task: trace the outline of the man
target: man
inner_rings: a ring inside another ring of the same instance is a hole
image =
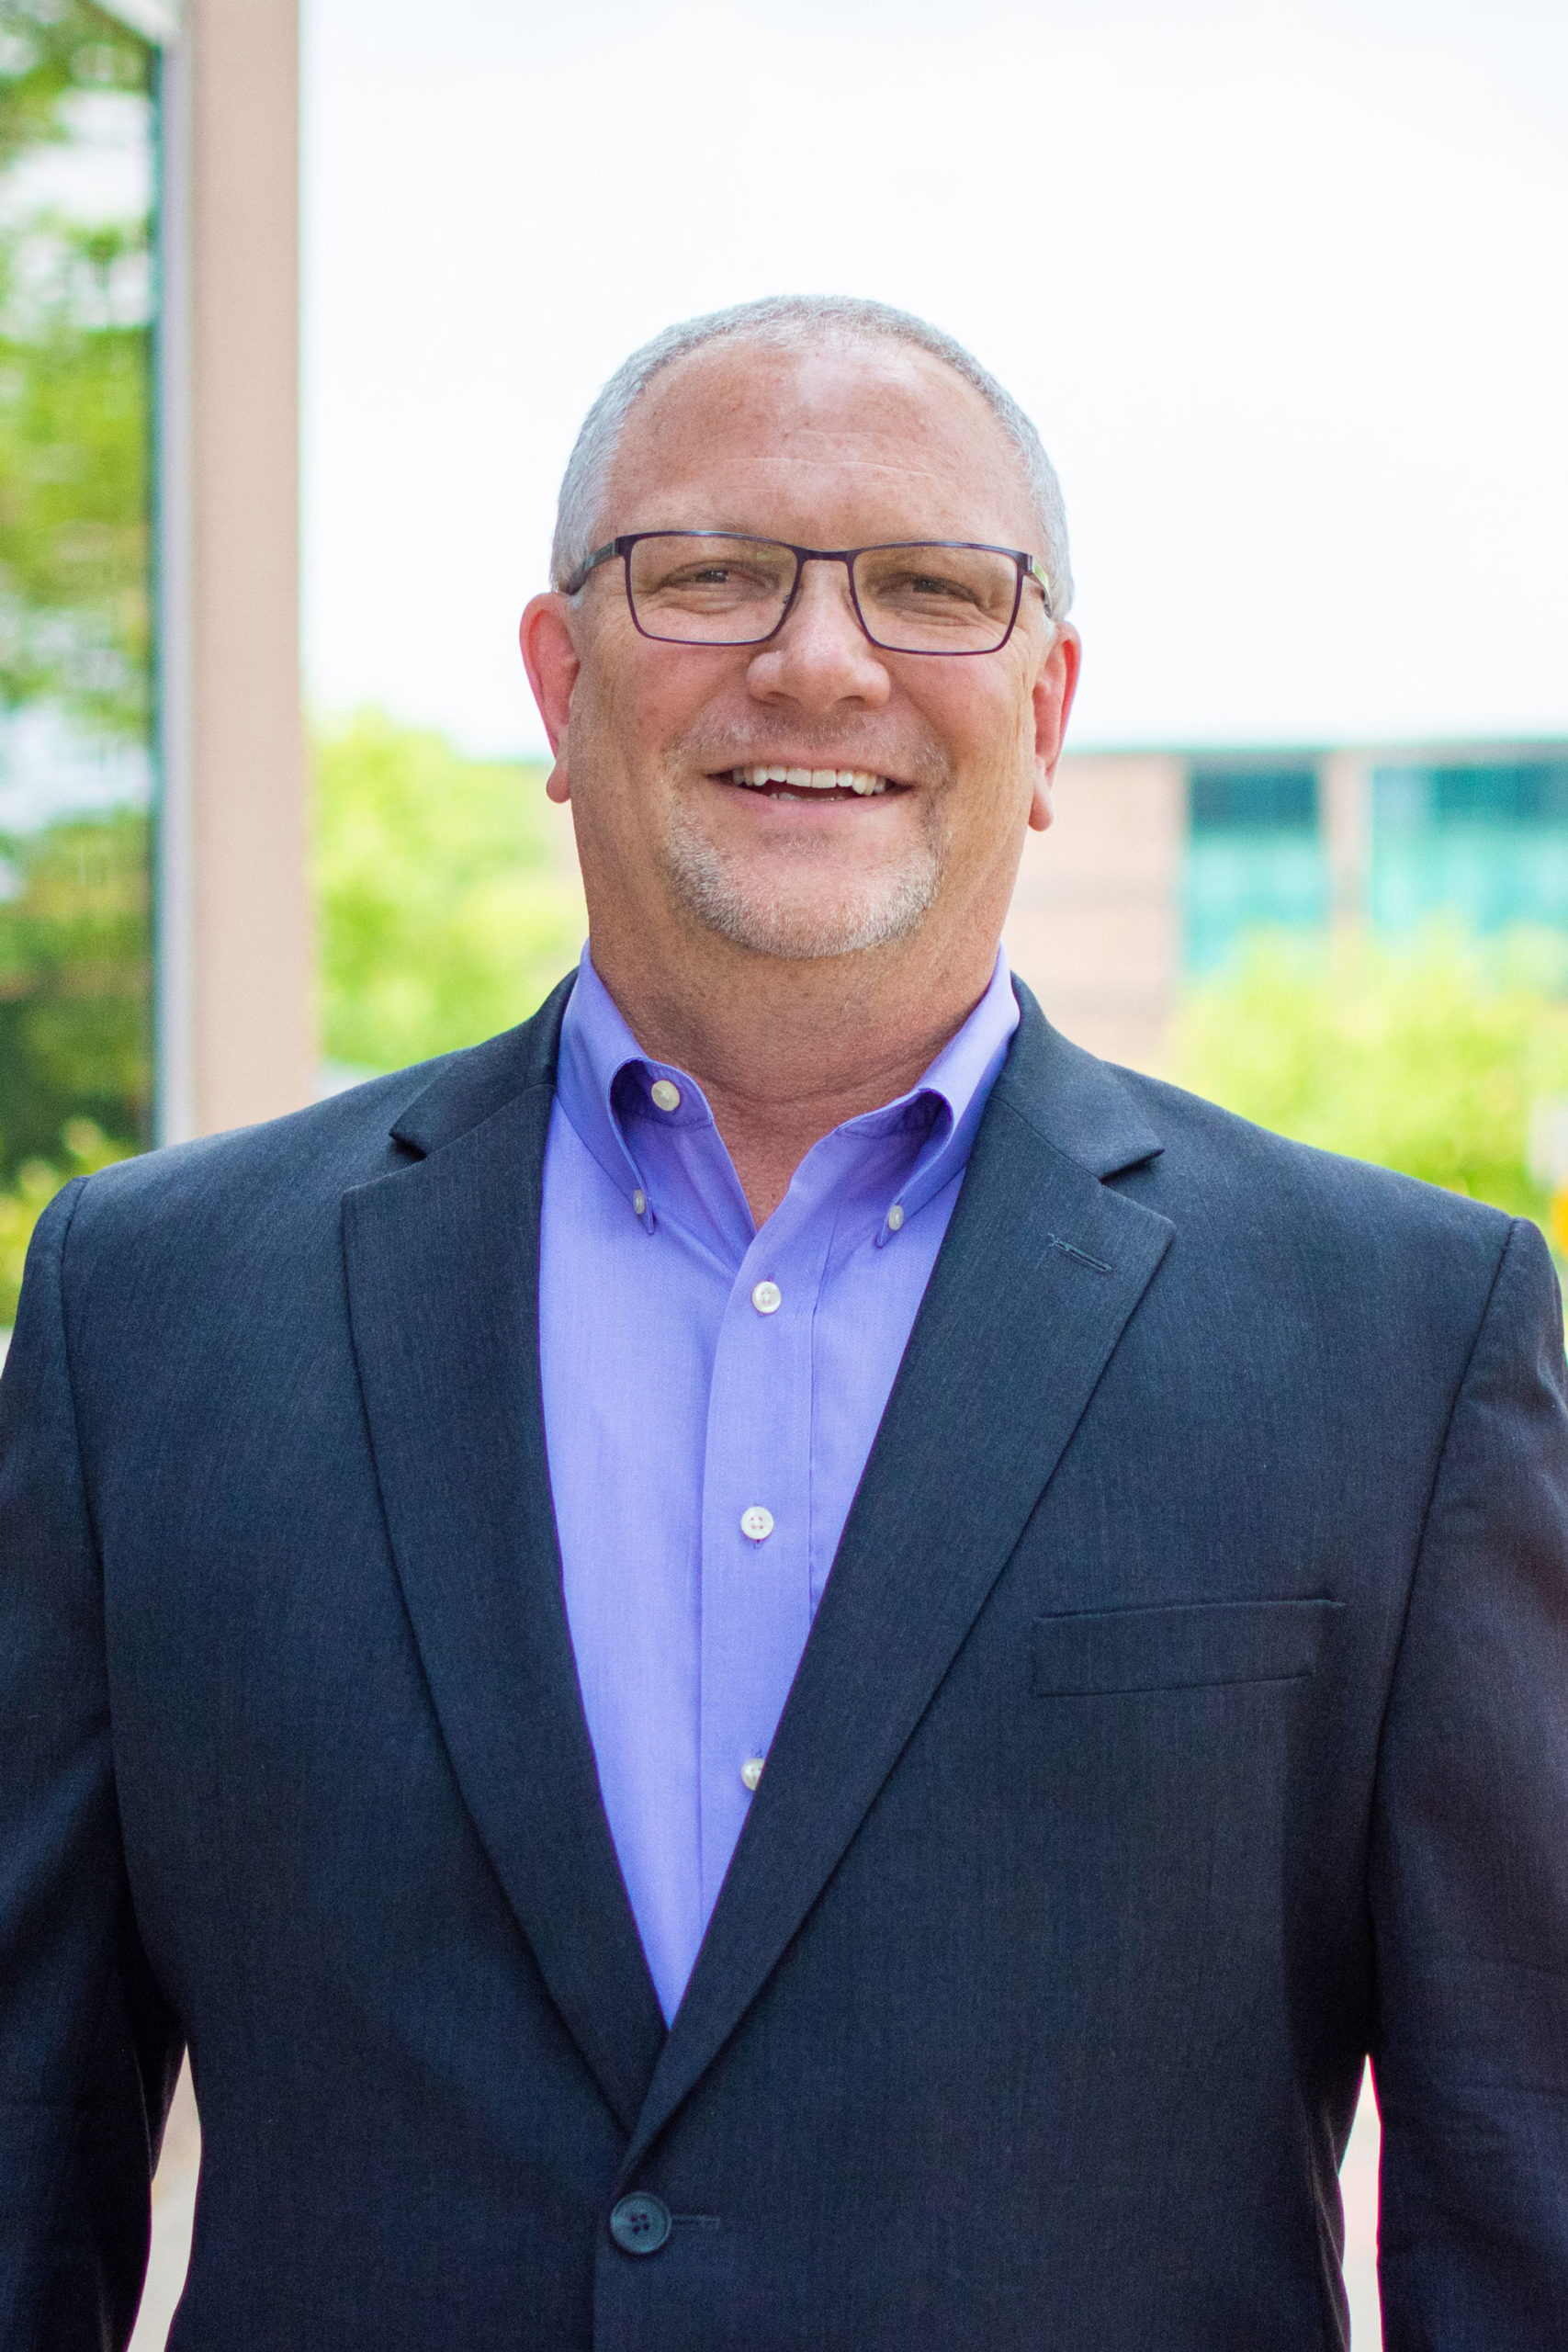
[[[260,1130],[165,1153],[71,1187],[40,1224],[4,1392],[0,1949],[4,2347],[122,2343],[136,2302],[160,2118],[187,2042],[205,2132],[202,2184],[178,2352],[314,2347],[1206,2352],[1343,2343],[1337,2168],[1369,2051],[1383,2110],[1385,2343],[1404,2352],[1544,2352],[1568,2331],[1568,1447],[1556,1287],[1538,1233],[1480,1206],[1291,1146],[1067,1045],[1009,978],[997,944],[1026,824],[1043,825],[1078,661],[1059,501],[1032,427],[956,345],[876,305],[778,301],[677,329],[626,364],[591,414],[565,483],[552,592],[528,606],[523,645],[578,832],[592,927],[582,967],[522,1030]],[[1170,624],[1212,659],[1172,561]]]

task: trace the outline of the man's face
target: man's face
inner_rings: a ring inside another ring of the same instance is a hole
[[[871,644],[856,622],[843,565],[808,564],[784,628],[762,646],[718,647],[651,641],[634,628],[618,561],[594,572],[578,600],[538,599],[557,618],[524,637],[536,691],[558,746],[556,788],[571,796],[595,937],[609,922],[716,933],[744,951],[789,958],[855,954],[930,931],[953,941],[980,925],[993,945],[1011,888],[1025,822],[1048,820],[1048,787],[1076,671],[1077,639],[1051,628],[1038,589],[1026,582],[1017,628],[1001,651],[971,657],[888,652]],[[1043,553],[1016,453],[979,395],[939,361],[904,347],[865,343],[802,353],[750,341],[711,346],[665,371],[632,412],[611,473],[603,536],[643,530],[721,530],[830,548],[926,539],[968,539]],[[747,774],[767,767],[851,774],[869,790],[754,782]]]

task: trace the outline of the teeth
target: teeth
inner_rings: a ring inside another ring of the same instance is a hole
[[[852,790],[860,797],[886,792],[886,778],[871,772],[827,768],[816,769],[772,764],[737,768],[731,772],[733,783],[756,789],[770,784],[783,785],[793,790],[819,791]]]

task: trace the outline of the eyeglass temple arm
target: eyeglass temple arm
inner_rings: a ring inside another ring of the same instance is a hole
[[[1055,618],[1049,579],[1031,554],[1023,559],[1025,573],[1041,588],[1046,616],[1051,618]]]
[[[623,550],[623,540],[616,538],[605,543],[588,556],[565,585],[562,593],[570,596],[579,594],[592,571],[606,562],[619,556]]]

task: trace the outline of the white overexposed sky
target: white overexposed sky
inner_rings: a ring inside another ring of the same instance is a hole
[[[1568,733],[1568,0],[604,0],[570,9],[532,0],[305,0],[305,649],[311,694],[331,711],[370,699],[486,752],[540,747],[514,646],[516,614],[543,578],[556,487],[584,407],[624,355],[671,320],[762,292],[867,293],[921,311],[965,341],[1034,414],[1065,482],[1088,661],[1073,740],[1089,744],[1262,742]]]

